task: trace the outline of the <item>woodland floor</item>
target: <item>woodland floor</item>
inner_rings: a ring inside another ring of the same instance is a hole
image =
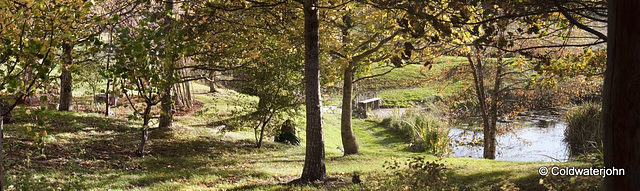
[[[380,126],[379,119],[364,120],[354,118],[353,126],[362,154],[344,157],[337,147],[341,147],[339,113],[323,113],[327,172],[334,181],[321,182],[304,186],[293,186],[286,184],[299,177],[302,171],[304,159],[304,129],[298,128],[303,146],[292,146],[272,142],[273,137],[267,137],[262,148],[255,148],[254,134],[250,128],[221,132],[221,122],[230,120],[233,113],[243,109],[234,106],[241,102],[249,102],[257,100],[225,89],[215,94],[208,94],[206,86],[194,84],[196,107],[193,111],[184,111],[175,117],[174,128],[164,130],[152,129],[146,155],[142,157],[133,157],[140,134],[140,120],[126,120],[131,108],[114,108],[115,116],[107,117],[97,113],[41,111],[36,107],[21,106],[14,111],[15,123],[5,125],[4,153],[5,187],[9,190],[236,190],[387,190],[426,190],[418,185],[396,184],[390,180],[396,176],[397,169],[384,168],[385,164],[396,162],[403,164],[412,157],[424,157],[429,161],[438,161],[446,166],[446,190],[492,190],[509,189],[508,184],[524,190],[546,190],[549,184],[562,190],[601,189],[602,177],[545,177],[538,174],[539,166],[591,166],[592,164],[579,162],[551,163],[517,162],[459,158],[439,158],[429,154],[407,151],[408,144],[403,135]],[[420,94],[386,98],[392,106],[410,105],[427,94],[447,94],[447,87],[461,88],[465,83],[454,82],[436,92],[430,89],[426,93],[421,90],[430,86],[427,81],[412,81],[407,85],[424,84],[415,90]],[[393,82],[395,76],[420,76],[429,74],[400,69],[396,74],[379,82]],[[359,184],[350,183],[353,173],[359,173],[363,182]],[[370,87],[380,90],[383,97],[394,93],[382,87]],[[299,127],[304,127],[304,120],[301,114],[295,121]],[[328,98],[327,105],[335,104],[335,99]]]
[[[206,94],[199,94],[195,97],[205,105],[201,108],[187,115],[177,117],[176,127],[165,130],[151,130],[148,154],[144,157],[133,157],[139,134],[139,123],[93,114],[74,112],[45,111],[36,115],[33,108],[19,108],[15,113],[16,123],[6,125],[4,150],[7,154],[4,165],[6,170],[6,185],[12,190],[72,190],[87,189],[104,190],[108,189],[137,190],[226,190],[264,189],[271,190],[308,189],[376,189],[380,181],[393,175],[392,170],[382,167],[387,162],[402,162],[411,157],[422,156],[435,161],[439,158],[426,154],[406,151],[407,144],[400,135],[384,128],[374,121],[355,119],[354,127],[363,155],[343,157],[337,147],[341,146],[338,114],[325,114],[326,167],[330,177],[334,177],[336,181],[300,187],[292,187],[286,184],[301,175],[304,158],[304,146],[291,146],[267,141],[263,148],[255,148],[252,131],[227,132],[223,134],[209,124],[208,112],[220,112],[208,108],[223,100],[216,100]],[[583,163],[543,163],[496,161],[480,159],[443,158],[439,161],[449,169],[450,185],[463,185],[467,188],[486,190],[494,188],[505,179],[524,189],[543,189],[537,169],[541,166],[589,166]],[[354,172],[362,174],[363,184],[351,184],[351,177]],[[38,126],[36,117],[44,117],[45,125]],[[596,178],[582,183],[599,184],[600,178]],[[409,187],[397,188],[410,190],[417,189]]]

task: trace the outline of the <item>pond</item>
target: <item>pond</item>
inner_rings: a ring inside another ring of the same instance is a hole
[[[511,129],[497,136],[496,160],[515,161],[546,162],[566,162],[569,158],[569,150],[566,143],[563,140],[566,127],[566,123],[557,119],[541,118],[536,119],[529,119],[521,121],[508,123],[500,123],[497,125]],[[466,158],[482,158],[483,154],[483,148],[482,143],[483,137],[482,128],[477,125],[467,125],[451,128],[449,134],[452,145],[451,152],[453,157]]]

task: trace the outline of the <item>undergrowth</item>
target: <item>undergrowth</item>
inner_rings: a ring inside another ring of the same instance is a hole
[[[567,121],[567,127],[565,131],[565,140],[569,145],[572,155],[580,155],[580,158],[592,159],[597,160],[601,160],[602,156],[602,129],[600,125],[601,121],[601,107],[599,103],[587,102],[580,106],[576,106],[564,114]]]
[[[395,113],[392,117],[383,119],[381,123],[386,128],[400,132],[408,137],[410,144],[409,149],[415,151],[422,151],[431,153],[438,156],[443,156],[448,154],[448,128],[443,121],[441,121],[442,116],[439,116],[434,109],[430,109],[430,111],[408,110],[404,114]]]

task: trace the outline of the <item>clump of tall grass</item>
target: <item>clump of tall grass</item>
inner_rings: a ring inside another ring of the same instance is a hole
[[[601,107],[599,103],[587,102],[580,106],[575,107],[565,113],[565,117],[567,121],[567,127],[565,131],[565,141],[569,144],[570,150],[572,155],[581,154],[594,154],[601,153],[602,149],[602,138],[601,117]]]
[[[387,128],[400,132],[409,138],[410,145],[409,149],[417,151],[433,153],[434,154],[440,156],[446,155],[449,151],[448,146],[448,135],[449,129],[442,120],[442,116],[436,114],[435,110],[423,111],[413,109],[415,110],[407,110],[402,114],[395,112],[390,118],[386,118],[382,120],[381,124]]]

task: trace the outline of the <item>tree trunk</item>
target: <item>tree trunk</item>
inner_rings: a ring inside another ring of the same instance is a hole
[[[326,179],[325,156],[322,122],[320,84],[319,61],[319,45],[318,32],[319,28],[318,13],[318,0],[305,0],[303,7],[305,22],[304,30],[305,44],[305,87],[306,109],[306,146],[305,161],[302,175],[299,181],[304,182],[311,182],[317,180],[321,180]]]
[[[486,141],[485,140],[485,144],[489,143],[489,146],[485,146],[485,149],[490,149],[489,157],[493,157],[490,159],[495,159],[495,156],[497,144],[496,136],[497,132],[498,105],[499,94],[500,92],[500,88],[502,81],[502,57],[501,55],[497,57],[496,75],[494,81],[494,85],[491,100],[490,114],[490,118],[489,135],[484,137],[486,139],[488,138],[492,140]]]
[[[604,165],[609,168],[624,169],[624,176],[605,176],[605,182],[606,190],[636,190],[640,179],[640,62],[640,55],[638,51],[640,47],[640,24],[640,14],[640,2],[633,0],[609,0],[608,5],[608,31],[607,48],[608,52],[606,72],[603,89],[603,116],[604,144]]]
[[[209,73],[209,79],[207,80],[209,88],[209,93],[214,93],[218,92],[217,89],[215,81],[216,74],[215,76],[215,71],[211,70]]]
[[[173,63],[165,63],[166,70],[165,75],[169,80],[169,84],[165,84],[163,88],[163,96],[161,102],[161,109],[158,127],[161,128],[167,128],[172,126],[173,120],[173,113],[174,101],[173,90],[174,86],[173,81],[174,77],[173,70]]]
[[[149,103],[147,103],[147,105],[143,114],[143,123],[141,132],[140,143],[138,148],[135,153],[136,156],[143,156],[145,146],[148,139],[148,131],[149,127],[148,126],[150,119],[150,114],[152,105]]]
[[[190,108],[193,106],[193,102],[191,94],[191,87],[190,82],[184,82],[183,85],[183,94],[186,102],[185,106],[188,108]],[[183,74],[183,78],[184,77],[190,76],[190,72],[187,70],[182,70]]]
[[[107,99],[105,106],[105,116],[109,116],[109,114],[110,110],[109,112],[110,107],[109,103],[110,97],[111,95],[109,91],[110,81],[111,80],[107,79],[107,82],[105,90],[106,94],[106,101]],[[117,100],[114,99],[114,106],[117,101]],[[107,64],[107,71],[108,69],[108,62]]]
[[[1,112],[0,115],[0,191],[2,191],[4,187],[4,167],[3,169],[4,159],[3,142],[4,137],[3,136],[4,121],[4,117]]]
[[[186,89],[186,85],[185,83],[182,83],[178,84],[181,94],[181,98],[182,98],[184,104],[183,107],[188,108],[189,106],[189,102],[187,98]]]
[[[257,144],[256,147],[259,148],[261,147],[260,132],[260,128],[263,127],[264,122],[266,119],[266,114],[264,114],[265,108],[264,110],[265,106],[266,103],[264,98],[260,98],[259,96],[257,111],[253,114],[255,115],[259,118],[259,122],[254,128],[254,137]]]
[[[188,100],[187,108],[189,108],[193,107],[193,101],[191,89],[191,82],[185,82],[185,91],[187,102]]]
[[[184,105],[184,104],[181,97],[180,89],[178,85],[174,85],[173,90],[175,95],[174,98],[174,105],[177,107],[183,107]]]
[[[173,101],[172,90],[171,86],[169,86],[164,88],[164,92],[165,94],[162,99],[161,104],[161,114],[159,119],[159,123],[158,127],[161,128],[167,128],[172,126],[173,120],[173,108],[172,110],[173,105]]]
[[[261,126],[260,134],[257,146],[257,148],[261,148],[264,137],[264,132],[266,127],[272,118],[275,113],[275,111],[271,112],[270,111],[269,117],[265,119],[267,120],[262,121]]]
[[[70,42],[65,41],[62,45],[63,50],[62,53],[63,66],[62,67],[60,79],[60,95],[58,111],[68,111],[72,110],[72,65],[73,63],[72,52],[74,45],[69,43]]]
[[[8,101],[4,100],[0,100],[0,115],[3,115],[3,123],[11,123],[12,117],[12,109],[14,108],[11,108],[12,106]]]
[[[484,77],[483,72],[482,59],[481,55],[476,55],[476,61],[473,61],[473,56],[469,54],[468,59],[473,72],[474,83],[477,96],[480,106],[483,123],[484,145],[483,158],[490,159],[495,159],[496,143],[495,132],[493,131],[494,127],[491,127],[486,100],[486,91],[484,85]]]
[[[166,83],[163,88],[163,92],[164,94],[161,101],[161,114],[159,119],[159,123],[158,128],[164,128],[171,127],[173,122],[173,114],[172,110],[173,104],[173,94],[172,90],[174,78],[174,61],[173,63],[174,58],[168,58],[171,60],[165,60],[164,68],[165,72],[165,77],[169,81],[167,85]],[[171,28],[172,18],[168,14],[165,18],[165,23],[167,27],[164,30],[168,32]],[[174,1],[170,0],[165,2],[165,10],[173,10],[173,2]]]
[[[107,99],[105,106],[105,116],[109,116],[109,112],[110,107],[109,103],[110,97],[109,86],[110,88],[111,75],[107,76],[107,82],[105,90],[106,94],[106,101]],[[109,71],[110,65],[110,56],[108,56],[107,59],[106,66],[106,70]],[[115,100],[114,103],[115,106],[115,102],[118,100]],[[110,39],[111,37],[111,32],[110,34]],[[95,99],[95,94],[94,97]]]
[[[350,67],[345,69],[344,73],[343,92],[342,105],[341,128],[341,132],[342,142],[344,149],[344,155],[360,154],[358,143],[352,129],[352,101],[354,70]]]
[[[110,95],[109,90],[111,79],[111,75],[108,75],[107,77],[107,81],[106,88],[105,88],[107,104],[105,104],[105,116],[109,116],[110,109],[109,102]],[[107,58],[106,66],[106,70],[109,71],[110,69],[110,59],[112,51],[111,46],[113,43],[112,44],[112,39],[113,27],[109,32],[109,48]],[[92,95],[95,99],[95,90],[93,90],[93,95]],[[115,102],[114,100],[114,106],[117,101],[117,98]]]
[[[261,148],[262,146],[263,139],[264,135],[264,131],[267,123],[263,122],[259,125],[261,125],[260,134],[258,140],[256,148],[257,146],[257,148]]]

